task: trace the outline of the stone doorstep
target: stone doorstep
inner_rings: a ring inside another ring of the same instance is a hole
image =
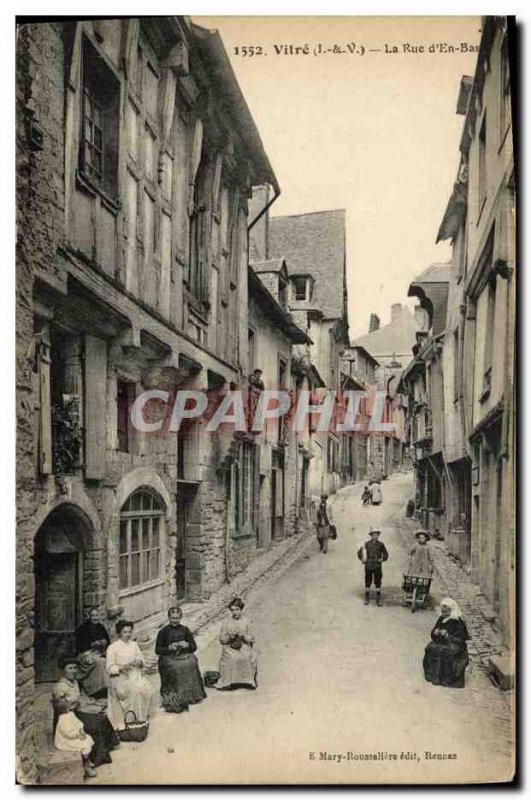
[[[493,683],[502,691],[507,691],[514,688],[514,675],[515,671],[514,664],[514,657],[509,654],[493,656],[488,658],[488,674]]]
[[[39,785],[84,784],[84,773],[81,755],[79,753],[62,751],[53,749],[39,753],[36,764]]]

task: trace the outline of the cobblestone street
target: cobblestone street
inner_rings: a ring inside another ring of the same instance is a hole
[[[432,583],[432,606],[415,614],[402,606],[401,580],[411,536],[402,515],[412,484],[411,474],[398,474],[382,484],[384,499],[382,507],[361,507],[361,485],[346,488],[333,498],[333,516],[340,535],[323,556],[313,537],[286,571],[272,574],[248,593],[246,612],[256,633],[260,685],[256,692],[220,693],[209,689],[208,699],[185,714],[171,716],[158,707],[157,693],[149,738],[142,744],[122,744],[113,757],[113,764],[99,768],[91,784],[202,783],[250,783],[483,782],[509,780],[513,772],[509,718],[511,695],[503,695],[490,682],[481,666],[482,643],[470,642],[472,660],[463,690],[436,687],[423,680],[422,658],[436,614],[435,605],[448,590],[437,575]],[[379,527],[391,558],[384,567],[383,606],[363,606],[363,571],[355,554],[373,524]],[[202,671],[217,668],[219,620],[202,631],[198,655]],[[463,602],[463,612],[474,638],[484,629],[469,603]]]

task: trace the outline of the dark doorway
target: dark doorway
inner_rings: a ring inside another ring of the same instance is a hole
[[[197,490],[197,484],[184,481],[178,481],[177,498],[177,543],[176,566],[176,595],[178,600],[183,600],[187,598],[189,594],[189,588],[188,584],[189,574],[189,532],[192,506]]]
[[[273,540],[282,536],[284,532],[284,486],[285,482],[284,461],[284,451],[272,449],[272,456],[271,487],[271,535]]]
[[[76,627],[82,621],[83,607],[83,539],[80,529],[83,524],[75,512],[65,509],[58,509],[51,513],[38,532],[35,541],[34,559],[35,581],[35,682],[55,681],[59,676],[58,659],[74,651],[74,636]]]

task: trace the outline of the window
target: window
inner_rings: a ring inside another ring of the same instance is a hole
[[[256,353],[256,335],[254,329],[248,328],[248,369],[251,373],[255,367]]]
[[[308,279],[305,277],[293,277],[292,279],[293,299],[297,301],[303,301],[307,300],[307,289]]]
[[[495,317],[496,287],[496,278],[494,277],[490,282],[488,286],[487,305],[487,311],[485,333],[484,370],[484,374],[483,389],[481,399],[486,399],[490,392],[492,379],[492,367]]]
[[[457,403],[459,399],[460,381],[459,347],[459,329],[455,328],[453,335],[453,395],[454,403]]]
[[[251,530],[257,530],[258,526],[258,511],[260,455],[259,446],[247,442],[243,442],[241,452],[241,488],[240,495],[242,506],[242,511],[240,516],[240,520],[243,530],[248,533]]]
[[[507,36],[505,35],[501,48],[500,59],[500,143],[502,144],[504,140],[511,123],[511,98],[510,79]]]
[[[278,441],[287,441],[288,435],[288,415],[284,414],[278,418],[277,435]],[[287,368],[287,361],[279,357],[278,362],[278,390],[283,390],[286,388]]]
[[[479,149],[478,154],[478,220],[485,204],[487,193],[486,157],[487,138],[486,127],[486,114],[484,114],[480,130],[478,144]]]
[[[199,300],[203,300],[205,292],[206,246],[206,193],[207,161],[203,155],[198,169],[195,182],[192,214],[190,220],[190,239],[188,272],[184,279],[189,292]]]
[[[119,549],[119,585],[121,590],[133,589],[160,579],[162,574],[161,559],[161,548],[164,510],[158,499],[148,490],[142,489],[133,493],[125,503],[120,514]]]
[[[135,397],[135,385],[129,382],[118,380],[117,385],[117,442],[118,450],[122,452],[129,452],[131,437],[132,427],[130,423],[130,409]]]
[[[117,195],[119,119],[119,82],[113,73],[93,46],[85,39],[83,46],[82,75],[83,94],[82,105],[82,123],[80,157],[80,169],[83,175],[91,184],[113,198]]]

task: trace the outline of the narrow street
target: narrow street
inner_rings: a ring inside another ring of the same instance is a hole
[[[443,589],[434,581],[432,607],[414,614],[402,606],[401,580],[408,553],[394,529],[394,520],[403,516],[404,504],[411,491],[411,474],[398,474],[382,484],[384,501],[380,508],[361,508],[361,485],[344,489],[334,499],[332,513],[340,534],[324,556],[313,539],[303,555],[273,583],[251,592],[246,610],[256,632],[260,684],[257,692],[220,693],[209,689],[207,701],[178,716],[155,710],[148,739],[144,744],[122,744],[111,765],[100,768],[91,784],[194,783],[268,783],[468,782],[510,779],[512,768],[504,727],[496,723],[506,715],[507,701],[477,668],[468,667],[466,688],[462,690],[434,687],[423,679],[422,658],[436,614],[435,602],[441,599]],[[372,526],[378,526],[391,557],[384,567],[383,606],[363,606],[363,570],[355,554]],[[198,654],[202,671],[217,668],[219,622],[211,627]],[[455,758],[425,758],[426,750],[434,754],[456,754]]]

